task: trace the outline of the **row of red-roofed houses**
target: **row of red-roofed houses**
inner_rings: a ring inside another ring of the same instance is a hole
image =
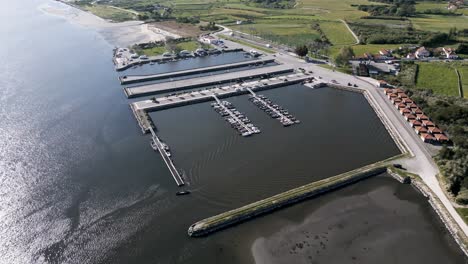
[[[387,88],[383,91],[391,101],[408,122],[411,126],[424,142],[433,143],[448,143],[449,139],[442,130],[435,125],[423,112],[407,95],[402,89],[393,89]]]

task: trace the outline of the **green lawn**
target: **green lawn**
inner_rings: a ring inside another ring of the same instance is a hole
[[[211,46],[209,45],[200,43],[196,41],[185,41],[187,42],[182,42],[177,44],[177,47],[181,50],[195,51],[196,49],[200,47],[207,48],[211,48]],[[150,56],[162,55],[163,53],[167,52],[167,50],[165,46],[159,46],[157,47],[156,47],[145,49],[138,50],[139,55],[144,54]]]
[[[141,55],[143,54],[148,56],[152,56],[161,55],[168,50],[163,46],[161,47],[155,47],[147,49],[143,49],[137,52]]]
[[[432,89],[434,93],[453,96],[459,96],[458,81],[456,73],[454,69],[451,64],[443,63],[418,63],[419,69],[416,81],[416,88],[421,89]]]

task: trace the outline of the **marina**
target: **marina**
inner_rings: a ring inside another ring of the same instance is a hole
[[[181,76],[185,76],[203,73],[219,71],[240,68],[248,66],[257,66],[275,62],[273,58],[263,58],[261,59],[241,62],[226,64],[198,68],[187,70],[176,71],[164,73],[157,74],[139,75],[126,75],[118,77],[122,85],[135,83],[142,82],[172,78]]]
[[[296,119],[293,115],[289,114],[288,110],[274,103],[264,95],[257,95],[249,88],[246,89],[252,94],[249,96],[249,100],[260,109],[264,111],[273,118],[281,122],[282,125],[286,127],[295,124],[299,124],[300,120]]]
[[[114,26],[96,29],[91,15],[57,1],[10,1],[1,18],[4,34],[3,64],[2,131],[5,139],[2,147],[3,209],[0,253],[5,263],[201,263],[211,264],[296,263],[355,263],[366,264],[423,263],[427,264],[462,263],[467,261],[425,198],[412,187],[380,175],[304,201],[225,229],[205,238],[187,237],[187,228],[198,221],[260,201],[289,190],[328,178],[399,154],[397,147],[362,94],[328,88],[314,89],[302,85],[313,76],[325,82],[334,78],[344,85],[350,81],[383,97],[380,88],[371,87],[351,76],[329,71],[316,65],[302,63],[285,53],[274,59],[294,69],[302,67],[313,70],[313,75],[298,75],[294,72],[261,80],[219,85],[158,95],[155,103],[150,96],[127,100],[118,81],[120,75],[146,75],[226,64],[252,59],[235,53],[183,59],[162,64],[145,63],[117,73],[112,64],[112,46],[126,47],[130,40],[144,41],[134,34],[152,25],[139,22],[120,24],[97,19],[97,23]],[[215,91],[220,101],[227,100],[262,130],[261,134],[243,138],[210,107]],[[247,88],[279,105],[302,121],[300,126],[285,128],[250,101]],[[137,101],[148,101],[148,111],[135,109],[134,113],[147,129],[147,135],[142,135],[129,106]],[[163,155],[150,148],[150,126],[159,139]],[[178,187],[170,169],[176,169],[185,187]],[[396,113],[412,136],[422,143],[400,114]],[[108,0],[89,3],[101,7]],[[226,86],[233,86],[231,90],[215,89]],[[167,166],[164,156],[170,158],[171,166]],[[226,40],[227,47],[238,47]],[[73,63],[62,59],[73,56]],[[387,106],[377,99],[376,106]],[[10,52],[20,47],[25,52]],[[203,101],[192,100],[190,93]],[[428,169],[427,163],[420,162],[422,168]],[[384,96],[392,111],[396,111]]]
[[[249,119],[242,113],[237,110],[232,104],[227,101],[220,101],[214,94],[213,97],[217,102],[211,104],[214,110],[218,113],[235,129],[244,137],[250,136],[251,135],[260,133],[260,129],[253,125]]]
[[[127,48],[114,48],[114,55],[113,60],[115,67],[115,71],[123,71],[129,68],[137,66],[137,65],[153,63],[163,64],[169,62],[173,62],[185,59],[194,58],[201,56],[206,56],[215,55],[223,53],[234,52],[241,52],[245,50],[241,49],[222,49],[224,50],[214,49],[208,50],[202,53],[192,52],[182,52],[179,54],[171,54],[171,53],[160,55],[152,56],[148,56],[144,55],[140,56],[131,50]]]

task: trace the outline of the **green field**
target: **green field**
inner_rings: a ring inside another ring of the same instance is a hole
[[[458,30],[463,29],[468,29],[468,16],[454,16],[432,15],[424,15],[410,19],[416,29],[431,31],[435,31],[448,32],[452,28],[457,28]]]
[[[342,46],[355,44],[355,39],[340,20],[345,20],[351,23],[360,22],[369,25],[379,26],[384,25],[390,29],[405,29],[411,26],[418,30],[447,32],[455,26],[458,30],[468,28],[468,9],[461,9],[456,12],[465,16],[431,15],[420,13],[414,17],[405,20],[383,19],[361,19],[369,15],[368,13],[358,10],[357,5],[381,5],[382,3],[365,0],[297,0],[295,7],[290,9],[266,8],[257,3],[251,1],[231,0],[136,0],[100,0],[99,4],[83,5],[83,8],[101,17],[115,21],[122,21],[135,19],[136,15],[133,10],[145,10],[139,8],[158,3],[172,9],[171,17],[199,17],[201,21],[212,21],[246,33],[264,38],[275,43],[282,44],[292,47],[303,44],[307,44],[320,37],[319,33],[310,26],[317,22],[326,36],[334,46],[330,49],[332,54]],[[447,2],[424,1],[416,4],[417,11],[422,12],[434,9],[446,9]],[[380,45],[376,47],[369,46],[355,48],[356,55],[366,52],[374,52],[388,45]],[[245,24],[237,25],[236,21],[241,21]],[[114,7],[123,8],[123,10],[118,9]]]
[[[421,12],[432,9],[438,9],[447,10],[447,6],[448,6],[447,2],[438,2],[440,3],[434,2],[420,2],[416,4],[416,10],[417,12]]]
[[[419,69],[417,76],[416,83],[416,88],[421,89],[432,89],[434,93],[453,96],[459,96],[458,85],[458,79],[455,70],[451,64],[443,63],[437,63],[418,63]]]
[[[116,22],[121,22],[131,20],[133,20],[137,18],[135,14],[130,11],[126,11],[111,7],[102,5],[91,5],[93,6],[85,5],[84,9],[102,18],[110,20]]]
[[[183,50],[194,51],[198,48],[201,47],[206,48],[210,48],[211,46],[209,45],[200,43],[196,41],[186,41],[176,44],[176,45],[179,50]],[[157,46],[157,47],[142,49],[137,50],[137,53],[141,55],[143,54],[148,56],[152,56],[161,55],[166,52],[168,51],[165,46]]]
[[[466,98],[468,98],[468,65],[465,65],[461,67],[457,67],[458,70],[460,74],[462,80],[462,84],[464,96]]]
[[[327,37],[333,45],[351,45],[356,43],[355,39],[351,33],[344,24],[340,21],[324,21],[319,23],[321,28]]]

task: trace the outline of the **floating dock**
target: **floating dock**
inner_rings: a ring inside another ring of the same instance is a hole
[[[176,168],[171,158],[169,157],[168,152],[164,147],[163,144],[159,138],[155,133],[152,128],[148,128],[151,132],[152,136],[152,144],[153,149],[158,150],[158,151],[161,155],[169,170],[176,183],[179,187],[184,185],[184,182],[179,172]]]
[[[249,119],[240,112],[236,110],[236,108],[230,103],[226,101],[222,101],[217,98],[216,95],[212,95],[216,102],[211,105],[215,110],[217,112],[224,117],[226,121],[230,123],[232,127],[238,130],[240,135],[244,136],[244,137],[253,135],[262,132],[258,128],[253,125]]]
[[[271,58],[265,58],[263,59],[246,61],[242,62],[227,64],[213,66],[186,70],[165,73],[146,75],[138,75],[120,76],[119,79],[122,85],[135,83],[165,79],[173,78],[177,77],[190,75],[210,72],[226,70],[245,67],[250,66],[262,65],[264,64],[273,63],[275,60]]]
[[[285,65],[280,65],[276,66],[266,67],[242,71],[234,72],[212,76],[206,76],[169,82],[123,88],[127,98],[131,98],[173,91],[178,91],[187,89],[233,82],[241,81],[271,75],[275,75],[293,72],[293,69]]]
[[[298,202],[339,188],[382,173],[386,171],[386,167],[379,165],[370,165],[365,167],[338,175],[302,186],[273,196],[215,216],[204,219],[191,225],[188,230],[188,235],[194,237],[204,236],[216,231],[242,222],[255,217],[272,211]]]
[[[268,99],[262,95],[258,95],[249,88],[246,89],[251,93],[251,98],[249,98],[250,101],[262,110],[269,114],[271,117],[276,119],[281,122],[284,127],[289,126],[294,124],[298,124],[301,122],[288,113],[289,112],[278,105],[274,104]]]

